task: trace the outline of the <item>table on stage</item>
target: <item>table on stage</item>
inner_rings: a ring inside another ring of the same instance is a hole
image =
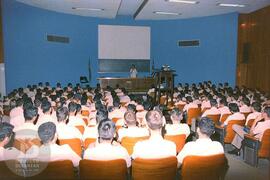
[[[105,88],[108,86],[115,88],[117,84],[121,87],[119,88],[124,88],[129,91],[140,92],[147,92],[154,84],[155,86],[155,81],[156,81],[154,77],[140,77],[136,78],[114,77],[101,77],[103,78],[98,78],[101,88]]]

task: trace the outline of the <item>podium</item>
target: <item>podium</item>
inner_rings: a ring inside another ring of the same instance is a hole
[[[168,105],[169,103],[169,98],[170,96],[170,101],[172,105],[173,103],[174,85],[174,77],[177,75],[173,74],[176,72],[173,70],[169,70],[167,71],[161,70],[154,72],[154,75],[156,79],[156,85],[154,99],[156,104],[160,104],[161,102],[161,97],[163,93],[166,97],[165,101],[165,105]]]

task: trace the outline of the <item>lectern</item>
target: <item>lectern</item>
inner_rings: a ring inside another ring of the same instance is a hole
[[[175,71],[173,70],[166,70],[168,71],[163,70],[159,70],[154,73],[155,76],[157,81],[155,91],[154,101],[155,100],[157,104],[160,104],[160,100],[163,93],[164,94],[166,95],[165,105],[168,105],[169,101],[169,96],[170,98],[171,104],[173,104],[174,83],[174,79],[175,73],[174,75]]]

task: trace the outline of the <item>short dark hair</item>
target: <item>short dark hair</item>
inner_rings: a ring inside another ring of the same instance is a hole
[[[41,124],[38,129],[38,135],[42,142],[44,144],[49,142],[52,141],[55,136],[56,130],[56,125],[52,122],[48,122]]]
[[[106,120],[103,120],[99,123],[98,128],[98,134],[100,139],[105,140],[112,140],[114,136],[116,128],[114,123],[110,120],[108,119],[104,119]]]
[[[229,106],[229,110],[234,113],[237,112],[239,112],[239,108],[237,104],[235,103],[230,103]]]
[[[251,105],[254,110],[258,112],[261,112],[261,104],[258,102],[253,102],[252,105]]]
[[[125,121],[127,124],[128,125],[136,125],[136,117],[135,113],[131,111],[127,111],[126,113],[125,111],[124,117]]]
[[[242,101],[245,105],[250,106],[250,100],[249,99],[245,97],[245,99],[244,97]]]
[[[67,107],[61,107],[57,109],[56,114],[58,122],[61,122],[67,119],[69,112]]]
[[[69,112],[76,112],[77,108],[77,104],[74,102],[70,102],[68,105]]]
[[[14,126],[6,122],[1,122],[0,125],[0,142],[2,142],[6,137],[10,137],[14,134],[13,130]]]
[[[41,108],[44,114],[45,113],[49,111],[51,107],[51,103],[49,101],[45,100],[43,102],[42,100]]]
[[[107,119],[108,117],[108,111],[107,111],[103,109],[99,109],[96,114],[96,122],[97,124],[101,122],[103,120]]]
[[[170,115],[174,115],[179,116],[182,114],[182,111],[177,108],[173,108],[170,113]]]
[[[136,106],[134,104],[130,104],[127,106],[127,110],[130,111],[135,112],[136,110]]]
[[[201,133],[207,135],[209,138],[215,131],[215,126],[213,122],[210,118],[206,117],[204,117],[198,122],[198,126],[199,128]]]
[[[265,107],[263,112],[266,113],[269,118],[270,118],[270,106],[266,107]]]
[[[148,111],[146,115],[146,119],[148,126],[151,130],[157,130],[162,128],[163,123],[162,119],[162,115],[161,112],[160,112],[156,110],[151,110],[153,111]]]
[[[213,107],[217,106],[217,102],[216,99],[210,99],[211,108],[212,107]]]
[[[187,96],[186,99],[189,103],[193,102],[193,100],[191,96]]]
[[[25,107],[23,112],[25,120],[26,121],[32,120],[32,119],[38,115],[38,109],[32,105],[27,106]]]

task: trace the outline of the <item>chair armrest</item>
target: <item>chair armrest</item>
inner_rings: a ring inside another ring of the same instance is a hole
[[[251,148],[256,149],[258,150],[260,142],[259,139],[258,139],[251,135],[247,134],[244,135],[243,145]]]
[[[221,130],[225,129],[224,128],[224,127],[219,126],[221,125],[215,125],[215,128]]]
[[[249,134],[245,134],[244,137],[246,139],[255,141],[259,141],[259,139],[254,137],[255,136],[253,136]]]

